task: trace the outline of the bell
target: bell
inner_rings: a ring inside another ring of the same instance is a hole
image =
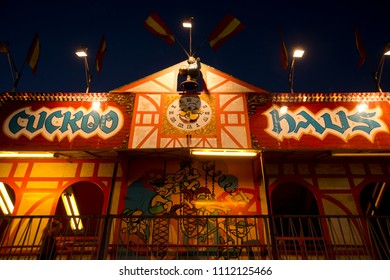
[[[196,82],[197,81],[191,80],[188,76],[186,81],[184,81],[180,84],[183,89],[186,90],[193,90],[197,88],[198,87],[198,83]]]

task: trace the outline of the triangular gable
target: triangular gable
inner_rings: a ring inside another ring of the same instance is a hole
[[[187,61],[184,61],[177,64],[157,72],[144,78],[112,90],[109,92],[113,93],[134,92],[145,92],[162,93],[177,92],[177,85],[180,66],[187,65]],[[247,93],[269,93],[265,90],[257,87],[235,78],[230,75],[218,70],[203,63],[201,63],[201,72],[206,86],[204,88],[209,93]]]

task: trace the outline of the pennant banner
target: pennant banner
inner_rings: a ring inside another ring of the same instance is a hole
[[[358,65],[360,68],[364,63],[367,56],[367,54],[362,41],[361,35],[357,27],[355,30],[355,40],[356,46],[359,54],[359,58]]]
[[[240,31],[245,27],[245,25],[232,15],[229,14],[225,16],[225,17],[221,22],[210,34],[208,38],[209,42],[210,45],[213,50],[218,50],[221,46],[224,43]]]
[[[159,15],[155,12],[153,12],[146,20],[144,24],[144,25],[149,31],[163,39],[166,42],[170,45],[173,45],[175,41],[175,38],[173,33],[169,28],[162,20]]]
[[[35,74],[37,69],[38,62],[40,53],[40,45],[38,33],[35,33],[33,40],[27,55],[27,60],[26,58],[27,63],[30,67],[32,69],[32,73]]]
[[[97,74],[98,73],[100,73],[102,69],[103,64],[103,58],[107,48],[106,43],[105,36],[103,35],[100,42],[96,57],[95,61],[96,67]]]

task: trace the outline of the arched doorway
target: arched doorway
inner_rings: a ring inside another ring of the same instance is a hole
[[[100,225],[100,217],[102,214],[104,199],[103,191],[96,184],[86,181],[82,181],[73,184],[70,186],[61,194],[61,198],[58,203],[56,211],[56,215],[61,216],[75,216],[69,220],[71,222],[63,227],[76,232],[81,232],[85,235],[92,235],[96,236]],[[81,216],[82,218],[78,220],[77,216]]]
[[[304,186],[298,183],[294,182],[285,182],[276,186],[272,192],[271,197],[271,201],[272,213],[278,215],[318,215],[319,213],[317,202],[314,196],[310,190]]]
[[[386,216],[390,216],[390,190],[388,182],[372,182],[363,187],[360,194],[359,200],[361,208],[363,214],[367,216],[379,215]]]
[[[323,233],[319,216],[319,211],[316,199],[312,192],[307,187],[295,182],[285,182],[276,186],[271,193],[271,209],[273,216],[273,227],[274,233],[278,246],[277,250],[285,255],[292,255],[299,256],[306,259],[313,251],[317,252],[322,250],[324,247]]]
[[[364,186],[360,192],[359,201],[362,212],[367,218],[367,228],[373,250],[376,254],[376,258],[381,259],[390,259],[390,231],[389,227],[390,219],[390,190],[389,183],[384,181],[372,182]]]

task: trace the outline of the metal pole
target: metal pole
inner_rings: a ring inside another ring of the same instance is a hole
[[[261,168],[263,185],[265,189],[267,206],[268,213],[269,231],[268,233],[265,233],[270,235],[271,245],[271,255],[274,260],[278,259],[277,247],[277,243],[275,237],[274,220],[272,215],[272,211],[270,199],[270,196],[268,188],[268,183],[267,185],[265,170],[263,154],[264,152],[263,150],[260,154],[260,166]]]
[[[7,55],[11,71],[11,73],[13,69],[15,73],[15,77],[13,73],[12,72],[13,84],[12,92],[15,92],[17,88],[18,83],[24,67],[25,65],[25,61],[23,64],[21,68],[20,72],[18,71],[15,63],[12,57],[10,52],[9,51]]]
[[[381,76],[383,71],[384,59],[384,55],[382,54],[381,58],[376,71],[374,74],[374,78],[378,92],[382,92],[382,90],[380,86]]]
[[[191,57],[192,55],[192,27],[191,25],[189,33],[190,35],[190,44],[189,51]]]
[[[288,78],[290,89],[290,93],[293,93],[293,80],[294,72],[295,58],[293,57],[290,67],[290,69],[289,73]]]
[[[89,67],[87,57],[86,55],[84,58],[85,65],[86,79],[87,86],[86,91],[86,93],[89,93],[89,91],[91,84],[91,76]]]
[[[194,17],[190,17],[190,21],[189,19],[191,25],[189,29],[189,55],[192,56],[192,24]]]
[[[112,204],[113,195],[114,193],[116,180],[119,161],[120,160],[116,157],[113,173],[111,180],[111,186],[108,201],[106,213],[103,224],[103,230],[101,235],[100,244],[98,252],[98,258],[99,260],[103,260],[106,258],[107,254],[107,250],[109,243],[110,230],[112,222],[112,218],[110,213]],[[116,156],[119,157],[119,154]]]
[[[380,86],[381,78],[383,70],[384,64],[384,60],[387,53],[390,49],[390,43],[387,43],[385,47],[380,59],[377,69],[373,76],[376,84],[377,90],[382,93],[382,90]]]

